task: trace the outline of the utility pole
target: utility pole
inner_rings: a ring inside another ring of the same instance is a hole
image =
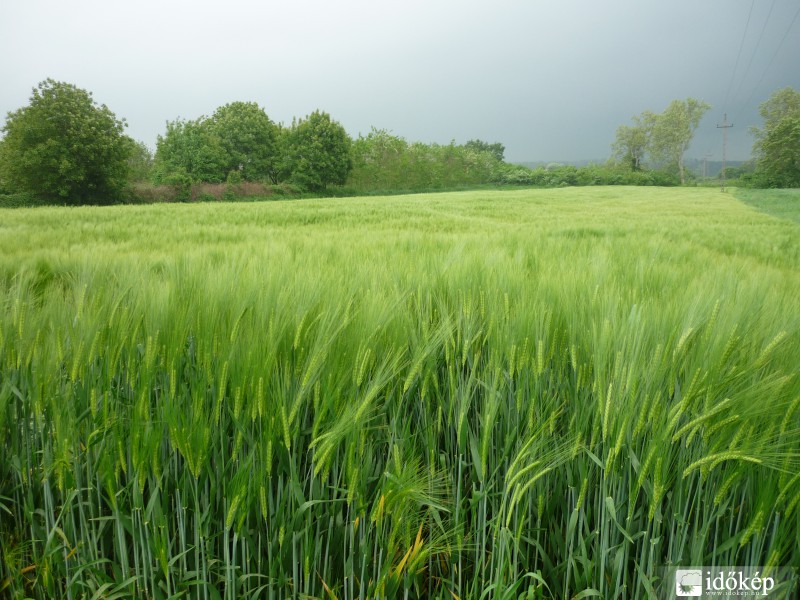
[[[708,159],[712,157],[712,153],[706,153],[703,159],[703,178],[706,179],[708,178],[708,170],[707,165]]]
[[[723,123],[722,125],[717,124],[717,128],[723,128],[723,155],[722,178],[722,191],[725,192],[726,170],[726,159],[727,137],[727,129],[733,127],[733,123],[729,124],[727,122],[727,113],[725,113]]]

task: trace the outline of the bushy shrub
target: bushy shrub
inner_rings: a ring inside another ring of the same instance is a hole
[[[186,185],[185,180],[173,185],[155,185],[143,182],[130,186],[128,196],[124,199],[124,203],[142,203],[185,202],[210,202],[228,200],[254,199],[265,198],[276,195],[275,188],[280,187],[261,183],[245,181],[235,185],[218,183],[198,183]]]
[[[23,193],[0,193],[0,208],[22,208],[43,205],[44,201],[29,193],[21,192]]]
[[[737,183],[743,187],[769,189],[789,188],[797,186],[791,179],[774,174],[760,171],[749,173],[744,173],[738,178]]]
[[[180,170],[177,170],[172,172],[163,178],[163,183],[173,188],[175,193],[173,200],[180,202],[186,202],[191,200],[192,177],[184,171]]]
[[[226,184],[222,195],[222,199],[226,201],[232,201],[236,199],[237,195],[235,190],[235,186],[230,184]]]
[[[535,171],[526,167],[519,165],[503,163],[495,170],[492,180],[493,183],[508,185],[519,185],[524,186],[535,185]]]
[[[283,183],[274,184],[266,187],[270,195],[274,195],[280,197],[300,197],[303,193],[302,188],[287,182],[281,182]]]
[[[494,183],[505,185],[520,185],[540,187],[548,187],[614,185],[660,186],[671,186],[678,185],[679,181],[675,175],[660,171],[633,171],[612,166],[594,165],[579,167],[561,165],[543,168],[530,169],[520,165],[502,164],[495,174]]]
[[[367,135],[359,137],[352,145],[353,168],[345,186],[356,193],[369,194],[384,192],[413,192],[435,190],[453,189],[491,183],[497,179],[497,171],[502,165],[496,157],[501,145],[489,145],[494,150],[484,149],[476,140],[463,145],[452,143],[446,145],[418,143],[411,143],[386,131],[374,129]]]

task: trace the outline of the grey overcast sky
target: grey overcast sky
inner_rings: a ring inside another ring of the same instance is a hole
[[[672,99],[700,98],[714,106],[700,125],[688,157],[721,159],[723,112],[734,125],[729,136],[729,159],[749,158],[752,142],[748,127],[760,124],[758,105],[783,86],[800,90],[800,1],[796,0],[491,0],[295,0],[268,1],[144,0],[125,2],[110,0],[3,0],[0,15],[0,115],[27,104],[33,86],[49,77],[92,91],[95,99],[129,122],[128,134],[153,148],[168,119],[199,117],[230,101],[257,101],[274,121],[287,123],[318,108],[331,114],[354,137],[377,126],[412,141],[447,143],[475,138],[504,143],[509,161],[553,161],[607,158],[616,128],[644,110],[662,111]]]

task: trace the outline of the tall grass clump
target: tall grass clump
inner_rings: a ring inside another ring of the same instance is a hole
[[[702,189],[656,190],[600,188],[254,204],[22,210],[5,212],[0,233],[0,595],[12,598],[652,598],[672,588],[664,569],[685,565],[759,565],[766,569],[800,566],[800,387],[797,358],[800,354],[800,247],[797,224],[756,213],[730,196]],[[791,598],[791,581],[784,580],[772,595]]]

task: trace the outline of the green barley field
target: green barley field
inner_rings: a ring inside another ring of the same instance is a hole
[[[800,192],[730,192],[695,188],[612,188],[503,191],[249,203],[0,210],[0,598],[375,599],[674,598],[670,566],[760,566],[765,574],[800,563]],[[769,597],[792,597],[791,580],[784,577]]]

